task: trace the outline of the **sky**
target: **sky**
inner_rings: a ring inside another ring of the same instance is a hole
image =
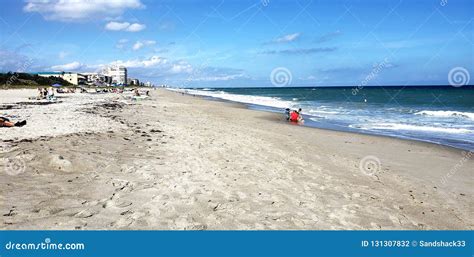
[[[158,84],[183,87],[315,86],[399,85],[447,85],[449,71],[461,68],[469,79],[474,70],[474,0],[374,0],[344,1],[331,0],[309,1],[271,0],[167,1],[135,0],[29,0],[23,1],[5,0],[0,11],[0,72],[15,71],[19,72],[64,71],[90,72],[97,71],[107,65],[125,65],[130,77]]]

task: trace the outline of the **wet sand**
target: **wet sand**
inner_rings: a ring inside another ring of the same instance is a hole
[[[164,90],[151,91],[151,99],[134,101],[112,94],[97,95],[77,94],[63,98],[59,104],[0,110],[0,114],[16,115],[30,121],[24,128],[1,128],[0,171],[0,229],[7,229],[229,229],[473,229],[473,153],[433,144],[303,127],[286,123],[279,114],[249,110],[238,104],[211,101]],[[30,91],[9,91],[17,98],[7,97],[3,90],[0,94],[0,104],[4,106],[11,100],[20,101]],[[46,117],[50,125],[61,119],[58,129],[51,129],[42,122]]]

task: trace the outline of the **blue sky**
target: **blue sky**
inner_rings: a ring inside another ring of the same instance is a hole
[[[253,1],[154,1],[144,0],[90,1],[68,0],[34,0],[18,1],[8,0],[3,2],[0,12],[0,71],[45,71],[49,70],[94,71],[111,64],[123,64],[129,68],[129,76],[156,83],[183,86],[223,87],[228,86],[272,86],[281,79],[289,86],[422,85],[448,84],[448,71],[460,66],[474,75],[474,0],[423,0],[300,1],[257,0]]]

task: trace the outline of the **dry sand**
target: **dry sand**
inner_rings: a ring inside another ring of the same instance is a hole
[[[0,229],[473,229],[473,158],[471,153],[437,145],[389,138],[323,130],[286,124],[280,115],[244,109],[241,105],[211,101],[164,90],[156,90],[148,100],[134,102],[113,94],[96,95],[82,94],[67,95],[59,104],[40,106],[23,106],[19,109],[0,110],[0,115],[13,114],[28,118],[29,124],[22,128],[0,128],[2,148],[0,154]],[[0,105],[15,100],[0,90]],[[34,91],[8,91],[21,98]],[[54,123],[55,130],[47,127]]]

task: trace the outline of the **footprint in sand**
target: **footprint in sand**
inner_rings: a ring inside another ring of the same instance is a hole
[[[97,214],[98,212],[99,211],[88,209],[84,209],[86,210],[83,210],[79,212],[72,216],[79,218],[89,218]]]
[[[118,200],[114,199],[113,200],[109,200],[105,201],[105,203],[101,206],[104,208],[109,208],[113,207],[120,208],[124,208],[132,205],[132,202],[128,201],[121,201],[117,199]]]
[[[133,226],[134,227],[147,227],[149,226],[149,222],[147,220],[148,215],[149,217],[149,213],[148,211],[142,212],[136,212],[129,210],[124,212],[121,214],[123,217],[114,222],[113,222],[109,225],[114,228],[125,228]]]

